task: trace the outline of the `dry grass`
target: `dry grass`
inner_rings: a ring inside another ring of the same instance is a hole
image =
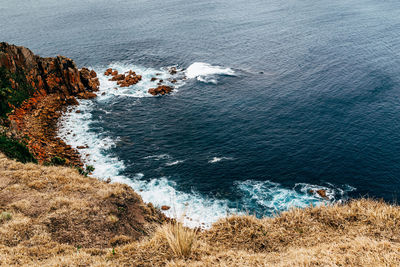
[[[75,170],[57,167],[45,167],[32,164],[23,165],[7,159],[0,155],[0,211],[2,218],[0,222],[0,265],[5,266],[205,266],[389,266],[400,266],[400,207],[377,201],[364,199],[352,201],[346,204],[323,207],[312,207],[305,209],[295,209],[285,212],[274,218],[258,219],[252,216],[234,216],[220,220],[207,231],[195,231],[185,228],[180,224],[165,223],[156,229],[147,227],[147,222],[161,220],[157,210],[142,203],[140,198],[129,188],[123,185],[105,183],[78,175]],[[123,214],[119,213],[121,205],[126,205]]]
[[[162,230],[165,238],[174,254],[178,257],[184,258],[188,258],[191,254],[196,244],[196,231],[192,229],[185,227],[180,223],[168,223],[163,226]]]

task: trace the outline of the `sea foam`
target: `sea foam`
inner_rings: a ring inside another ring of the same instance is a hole
[[[197,78],[197,80],[203,82],[208,83],[212,83],[216,84],[217,82],[216,75],[223,75],[234,76],[235,72],[230,68],[226,68],[219,66],[214,66],[207,63],[201,62],[195,62],[188,67],[185,72],[188,79],[193,79]]]
[[[268,181],[249,181],[235,182],[233,189],[240,197],[233,203],[226,199],[219,199],[202,195],[194,190],[187,192],[177,190],[177,184],[168,177],[147,177],[142,173],[133,173],[128,176],[121,175],[125,169],[125,163],[113,154],[112,150],[118,140],[113,140],[101,126],[93,126],[101,124],[94,121],[91,113],[96,105],[96,101],[108,103],[108,99],[116,97],[133,97],[138,98],[152,96],[147,93],[147,88],[155,84],[149,80],[155,76],[168,80],[171,76],[167,69],[153,69],[121,64],[114,64],[106,67],[116,69],[121,73],[131,69],[143,76],[143,80],[139,83],[130,87],[114,89],[116,87],[114,82],[108,81],[108,77],[102,74],[106,68],[96,68],[101,84],[97,99],[91,100],[79,100],[79,106],[69,107],[68,111],[62,116],[59,122],[59,136],[68,144],[75,148],[79,146],[87,146],[87,148],[78,150],[85,164],[95,166],[93,176],[102,179],[110,179],[114,182],[121,182],[129,185],[142,197],[145,202],[150,202],[159,207],[166,205],[172,208],[163,212],[168,216],[183,220],[184,224],[190,227],[197,227],[208,228],[217,220],[230,214],[236,214],[257,208],[263,210],[268,214],[272,211],[283,211],[293,206],[304,207],[311,204],[317,205],[328,202],[315,194],[309,194],[310,189],[325,189],[332,202],[345,197],[346,192],[353,189],[337,189],[333,186],[326,187],[304,184],[298,184],[293,188],[287,188],[279,184]],[[185,72],[191,77],[198,77],[198,75],[223,74],[233,75],[233,70],[213,66],[203,63],[195,63]],[[166,167],[185,162],[181,160],[177,160],[166,154],[147,156],[148,160],[158,161]],[[228,157],[216,157],[208,161],[212,163],[233,159]],[[205,70],[202,66],[206,66]]]

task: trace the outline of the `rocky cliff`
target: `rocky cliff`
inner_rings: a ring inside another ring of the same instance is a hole
[[[32,87],[34,91],[43,95],[48,94],[57,93],[65,97],[70,96],[74,96],[83,93],[92,92],[98,90],[99,84],[96,73],[85,68],[79,71],[75,64],[71,59],[61,56],[46,58],[39,57],[27,48],[8,44],[4,42],[0,44],[0,68],[4,68],[9,74],[9,82],[13,90],[22,90],[21,84],[14,77],[25,79],[26,83]]]
[[[0,46],[0,111],[1,123],[8,135],[16,139],[25,141],[29,149],[40,162],[50,162],[56,157],[63,162],[77,166],[81,165],[78,153],[59,139],[56,135],[56,122],[62,111],[66,106],[78,103],[75,97],[82,98],[92,98],[96,96],[95,92],[99,87],[99,82],[95,72],[86,68],[78,69],[75,63],[71,59],[61,56],[45,58],[36,55],[27,48],[8,44],[3,42]]]

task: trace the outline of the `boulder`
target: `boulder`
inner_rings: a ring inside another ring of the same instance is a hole
[[[147,91],[152,95],[157,95],[162,94],[160,95],[170,94],[168,93],[172,92],[173,88],[169,86],[163,85],[161,85],[156,88],[151,88]]]
[[[108,76],[112,74],[112,70],[113,69],[109,68],[105,71],[104,75]]]
[[[169,70],[169,71],[171,75],[175,75],[177,72],[177,71],[176,67],[171,67]]]
[[[82,68],[79,72],[80,76],[80,79],[83,85],[90,91],[98,91],[100,84],[95,71],[94,70],[88,71],[90,70],[86,68]]]
[[[97,97],[97,95],[95,93],[91,92],[83,92],[81,93],[80,93],[76,96],[80,99],[91,99]]]
[[[323,198],[328,200],[330,198],[327,197],[326,190],[322,189],[320,189],[316,191],[317,194]]]

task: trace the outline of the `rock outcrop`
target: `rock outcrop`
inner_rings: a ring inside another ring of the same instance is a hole
[[[0,113],[1,123],[9,127],[8,134],[17,139],[25,140],[30,151],[40,162],[51,162],[52,158],[57,157],[63,158],[67,164],[82,166],[78,152],[67,145],[57,137],[57,120],[61,116],[61,112],[66,106],[79,104],[75,97],[86,99],[96,97],[95,91],[99,90],[99,81],[95,72],[86,68],[79,70],[71,59],[61,56],[45,58],[36,55],[27,48],[8,44],[3,42],[0,46]]]
[[[12,45],[2,42],[0,45],[0,68],[4,67],[9,72],[11,76],[15,75],[24,76],[27,84],[34,88],[35,91],[43,95],[48,94],[57,93],[64,97],[71,96],[75,96],[79,93],[84,93],[88,91],[96,91],[99,87],[99,82],[96,73],[85,68],[78,70],[75,63],[67,57],[59,56],[52,58],[43,58],[36,55],[30,50],[24,47]],[[10,76],[10,82],[13,90],[22,90],[20,85]]]
[[[161,95],[170,94],[168,93],[172,92],[173,88],[169,86],[163,85],[161,85],[156,88],[151,88],[148,90],[148,94],[149,93],[153,95]]]
[[[119,74],[117,70],[113,70],[110,68],[105,71],[104,75],[109,76],[111,75],[113,77],[108,80],[112,81],[116,81],[118,86],[123,87],[128,87],[137,83],[142,80],[142,76],[141,75],[137,75],[134,71],[130,70],[127,72],[123,74]]]

